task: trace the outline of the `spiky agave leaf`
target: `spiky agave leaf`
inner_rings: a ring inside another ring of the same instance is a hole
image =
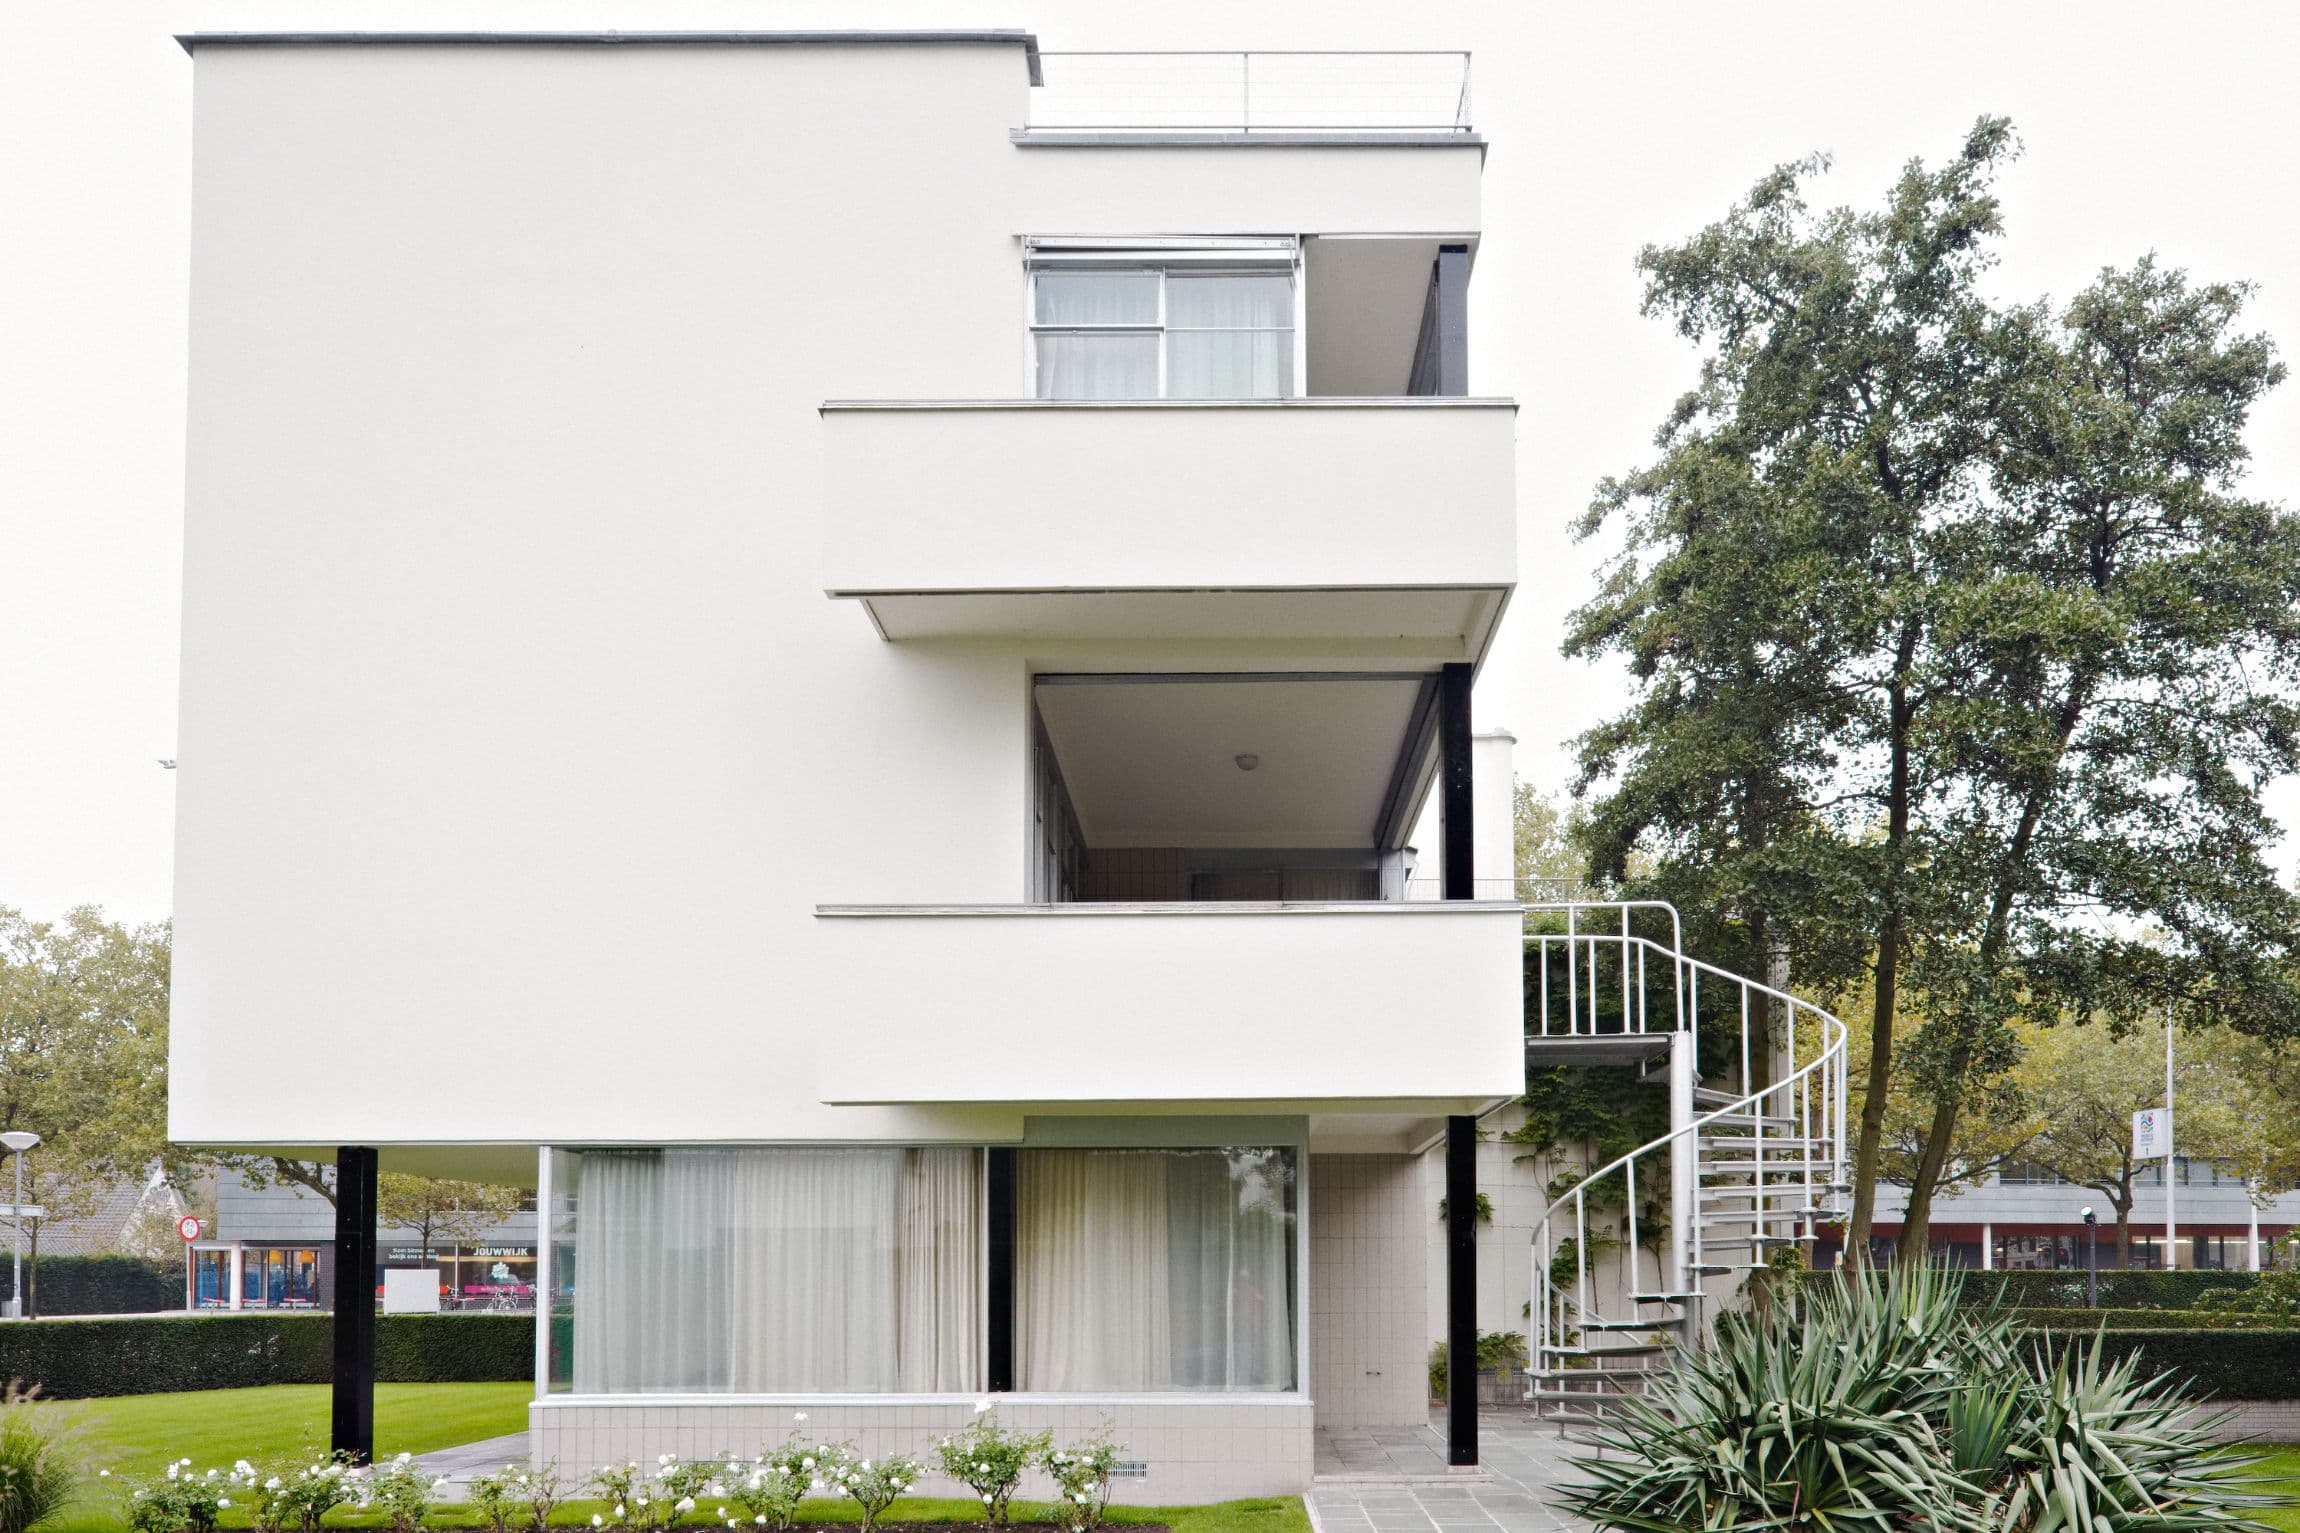
[[[2173,1377],[2142,1377],[2138,1352],[2112,1364],[2103,1364],[2102,1338],[2097,1334],[2088,1348],[2071,1348],[2049,1364],[2039,1351],[2030,1364],[2041,1379],[2032,1420],[2007,1457],[2013,1471],[2004,1495],[2000,1527],[2038,1533],[2179,1533],[2184,1530],[2262,1528],[2249,1512],[2291,1503],[2291,1497],[2253,1488],[2268,1483],[2246,1473],[2261,1457],[2214,1435],[2230,1413],[2199,1417]]]
[[[1577,1461],[1588,1482],[1564,1492],[1575,1509],[1603,1526],[1659,1532],[1797,1527],[1881,1533],[1916,1523],[1955,1533],[1985,1533],[1982,1490],[1955,1471],[1935,1423],[1958,1386],[1965,1341],[1953,1291],[1938,1273],[1860,1274],[1814,1293],[1801,1320],[1780,1311],[1723,1323],[1710,1347],[1679,1355],[1677,1369],[1646,1398],[1629,1400],[1595,1435],[1616,1456]]]

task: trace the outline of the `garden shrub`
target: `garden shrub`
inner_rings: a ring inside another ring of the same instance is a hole
[[[2099,1333],[2104,1357],[2117,1363],[2137,1354],[2143,1377],[2172,1376],[2184,1380],[2195,1393],[2208,1394],[2218,1401],[2280,1401],[2300,1398],[2300,1328],[2274,1329],[2144,1330],[2114,1329]],[[2057,1355],[2079,1344],[2089,1346],[2094,1336],[2090,1329],[2056,1329],[2042,1334]]]
[[[26,1285],[39,1316],[130,1314],[181,1311],[185,1301],[185,1276],[181,1263],[156,1263],[129,1256],[43,1256],[37,1263],[36,1277]]]
[[[244,1312],[140,1316],[114,1319],[19,1321],[0,1326],[0,1375],[37,1383],[47,1397],[67,1398],[329,1381],[332,1363],[332,1316],[324,1313]],[[527,1380],[533,1378],[533,1321],[524,1314],[378,1316],[377,1377],[383,1382],[475,1382]]]
[[[2208,1290],[2247,1288],[2259,1280],[2260,1273],[2209,1271],[2101,1270],[2097,1274],[2098,1303],[2105,1309],[2194,1309]],[[1954,1274],[1963,1303],[1985,1306],[2000,1304],[2016,1308],[2079,1308],[2087,1306],[2086,1274],[2082,1270],[1987,1272],[1965,1269]]]
[[[2274,1316],[2196,1310],[2077,1308],[2021,1309],[2004,1312],[2019,1326],[2033,1330],[2088,1331],[2105,1327],[2111,1330],[2176,1330],[2237,1327],[2264,1329],[2290,1328],[2295,1322]]]
[[[1008,1431],[1000,1427],[995,1410],[984,1404],[977,1406],[975,1419],[966,1428],[938,1440],[936,1450],[944,1475],[973,1489],[985,1509],[985,1520],[995,1526],[1010,1521],[1010,1503],[1027,1469],[1052,1450],[1052,1430],[1030,1434]]]
[[[1721,1317],[1711,1346],[1680,1355],[1670,1372],[1593,1431],[1602,1456],[1577,1461],[1588,1482],[1566,1488],[1573,1508],[1602,1526],[1665,1533],[1696,1529],[1804,1527],[1886,1530],[1913,1526],[1956,1533],[2076,1529],[2088,1533],[2254,1527],[2247,1511],[2271,1504],[2246,1473],[2259,1456],[2214,1440],[2218,1419],[2197,1419],[2181,1381],[2135,1356],[2127,1341],[2164,1332],[2045,1336],[2020,1330],[2003,1308],[1965,1305],[1956,1277],[1935,1267],[1861,1272],[1813,1289],[1796,1314],[1787,1306]],[[2248,1343],[2271,1333],[2179,1333]]]
[[[63,1510],[79,1488],[79,1470],[66,1436],[69,1427],[52,1412],[37,1412],[31,1407],[35,1391],[10,1382],[0,1394],[0,1533],[24,1533]]]

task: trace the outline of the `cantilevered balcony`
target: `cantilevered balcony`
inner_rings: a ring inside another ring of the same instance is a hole
[[[1515,579],[1513,403],[1456,397],[1300,397],[1258,400],[832,402],[825,405],[827,593],[860,602],[888,640],[1001,636],[1096,639],[1336,641],[1345,652],[1425,661],[1477,659]]]

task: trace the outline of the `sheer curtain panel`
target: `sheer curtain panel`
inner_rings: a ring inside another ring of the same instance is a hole
[[[1280,1147],[1198,1150],[1024,1150],[1018,1158],[1016,1367],[1019,1387],[1027,1390],[1282,1391],[1295,1387],[1295,1214],[1293,1153]]]
[[[980,1151],[873,1147],[849,1149],[715,1149],[588,1152],[582,1158],[578,1212],[573,1385],[577,1393],[686,1392],[958,1392],[979,1386]]]

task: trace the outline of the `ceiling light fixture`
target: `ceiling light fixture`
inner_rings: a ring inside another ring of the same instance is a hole
[[[1240,753],[1233,758],[1238,769],[1245,772],[1250,772],[1256,769],[1260,763],[1260,757],[1252,753]]]

